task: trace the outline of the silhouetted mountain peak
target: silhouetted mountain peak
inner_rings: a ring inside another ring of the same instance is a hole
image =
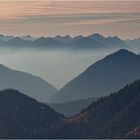
[[[111,56],[136,56],[136,54],[128,50],[124,49],[121,49],[116,52],[108,56],[108,57]]]
[[[69,35],[65,35],[64,38],[71,39],[71,36]]]
[[[20,37],[16,37],[11,39],[10,39],[4,43],[4,45],[9,46],[19,46],[17,47],[22,46],[30,45],[31,41],[29,40],[24,40],[24,39]]]
[[[97,67],[103,66],[101,67],[106,66],[107,66],[112,68],[115,64],[116,65],[116,69],[121,69],[119,68],[120,66],[123,67],[121,65],[129,67],[131,66],[129,65],[133,66],[131,65],[136,66],[138,64],[140,64],[140,55],[138,55],[132,52],[125,49],[122,49],[118,50],[118,51],[107,56],[101,60],[96,62],[96,63],[92,65],[87,69],[92,71],[93,68],[99,66]]]
[[[16,37],[9,40],[10,41],[23,41],[25,40],[19,37]]]
[[[132,52],[125,49],[120,49],[120,50],[112,54],[107,56],[105,59],[115,60],[113,59],[120,61],[120,60],[123,61],[127,61],[131,59],[134,60],[135,58],[135,61],[138,57],[140,60],[140,55],[138,55]]]
[[[67,41],[72,39],[72,37],[68,35],[62,36],[58,35],[54,37],[55,40],[64,41],[66,41],[67,39]]]
[[[91,97],[99,97],[107,94],[108,93],[113,92],[121,88],[125,85],[131,82],[140,78],[140,55],[138,55],[134,53],[124,49],[122,49],[110,55],[109,55],[102,59],[103,60],[98,61],[89,67],[82,73],[77,77],[71,81],[61,89],[59,91],[55,96],[54,94],[54,101],[63,102],[71,100],[86,98]]]
[[[53,38],[57,39],[59,39],[63,38],[59,35],[58,35]]]
[[[101,35],[96,33],[94,34],[93,34],[87,37],[91,38],[95,38],[102,39],[105,37]]]
[[[75,36],[74,39],[79,39],[85,37],[81,35],[77,35],[79,36]]]
[[[30,35],[27,35],[20,37],[25,40],[34,41],[36,38]]]
[[[119,37],[115,36],[112,37],[110,36],[106,38],[108,38],[108,39],[121,40]]]
[[[46,38],[42,36],[43,37],[41,37],[36,40],[46,40]]]

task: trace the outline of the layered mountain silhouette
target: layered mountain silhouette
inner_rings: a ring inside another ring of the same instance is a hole
[[[71,81],[56,93],[52,98],[52,102],[65,102],[79,99],[83,99],[91,97],[100,97],[112,92],[116,91],[124,86],[129,83],[135,80],[140,78],[140,55],[136,55],[136,54],[126,50],[122,49],[112,54],[107,56],[103,59],[97,62],[89,67],[82,73],[77,77]]]
[[[51,96],[58,90],[50,84],[48,82],[37,76],[32,75],[27,73],[15,70],[13,70],[9,68],[4,66],[5,65],[0,65],[0,89],[2,89],[11,88],[20,90],[20,91],[25,93],[30,96],[33,97],[38,100],[44,102],[46,102],[49,96]]]
[[[105,37],[102,35],[96,33],[88,36],[84,36],[80,35],[74,37],[68,36],[70,35],[62,36],[58,35],[54,37],[44,37],[36,38],[29,35],[25,36],[18,37],[10,36],[0,35],[0,45],[3,46],[22,47],[28,46],[26,47],[28,47],[48,49],[62,49],[79,50],[95,49],[99,49],[122,48],[127,48],[131,50],[138,50],[140,46],[140,39],[138,38],[131,40],[123,40],[116,36],[112,37],[111,36],[107,37]]]
[[[64,46],[63,45],[59,40],[55,40],[55,39],[50,37],[46,38],[44,37],[40,37],[42,38],[37,39],[34,41],[33,41],[31,45],[38,48],[38,47],[42,47],[48,49],[55,49],[53,48],[58,49],[58,47]]]
[[[37,39],[37,38],[30,35],[28,35],[20,37],[25,40],[33,41]]]
[[[82,109],[87,107],[88,105],[97,100],[97,98],[89,98],[87,99],[78,100],[62,103],[49,103],[48,105],[55,109],[56,111],[68,117],[73,116],[79,113]]]
[[[99,34],[93,34],[85,37],[80,35],[75,37],[72,37],[68,35],[64,36],[60,36],[58,35],[54,37],[46,37],[34,38],[31,36],[16,37],[10,36],[5,36],[1,35],[0,38],[0,45],[3,46],[21,47],[25,47],[25,46],[29,47],[38,48],[55,49],[66,49],[75,50],[75,49],[79,50],[88,49],[100,49],[119,48],[123,48],[127,47],[127,43],[119,38],[117,37],[105,37]]]
[[[125,48],[126,46],[125,42],[117,37],[106,37],[106,38],[103,36],[99,34],[93,34],[91,35],[86,37],[82,37],[73,41],[72,44],[72,46],[76,49],[91,49],[95,48],[93,49],[97,48],[99,49],[104,48],[108,49],[109,48],[113,48],[111,47],[116,48],[114,47],[119,48]]]
[[[4,46],[13,46],[17,47],[26,46],[30,46],[31,45],[31,41],[29,40],[25,40],[19,37],[14,37],[16,38],[13,38],[3,43]]]
[[[140,114],[139,110],[140,106],[140,81],[135,81],[135,82],[125,87],[117,92],[101,98],[97,101],[91,104],[79,114],[67,120],[70,124],[66,126],[62,129],[60,130],[59,134],[61,138],[80,138],[85,139],[89,138],[91,139],[95,138],[100,139],[100,138],[107,139],[112,139],[135,138],[140,138]]]
[[[15,37],[12,36],[10,35],[5,36],[7,35],[4,35],[0,34],[0,39],[4,40],[2,41],[7,41]]]
[[[15,90],[7,89],[9,90],[0,91],[0,138],[16,138],[20,139],[27,138],[25,139],[41,138],[74,139],[81,139],[105,138],[109,139],[114,138],[140,138],[140,133],[139,129],[140,123],[140,114],[139,110],[140,106],[140,81],[136,81],[126,86],[122,89],[114,93],[104,97],[99,98],[98,100],[92,103],[86,108],[81,111],[81,113],[69,118],[67,118],[60,114],[54,111],[53,109],[46,105],[38,102],[35,100]]]

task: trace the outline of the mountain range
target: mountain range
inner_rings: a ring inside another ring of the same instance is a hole
[[[92,97],[100,97],[108,94],[109,93],[116,91],[124,86],[129,83],[140,78],[140,55],[138,55],[134,53],[127,50],[122,49],[120,50],[107,56],[106,57],[90,66],[82,73],[67,84],[55,94],[54,95],[51,99],[52,102],[64,102],[76,100],[89,98]]]
[[[31,74],[11,69],[0,64],[0,89],[4,89],[0,91],[0,138],[3,139],[71,139],[128,139],[126,138],[136,139],[140,138],[140,114],[139,110],[140,106],[140,55],[124,49],[121,49],[113,53],[98,61],[89,67],[82,73],[71,81],[59,91],[46,81],[39,77]],[[46,102],[51,98],[53,103]],[[58,35],[56,39],[62,39]],[[66,37],[69,41],[69,36]]]
[[[31,74],[11,69],[3,65],[0,65],[0,89],[4,89],[11,88],[16,89],[42,102],[51,102],[54,108],[58,111],[65,114],[66,113],[68,108],[69,108],[69,110],[71,105],[75,104],[75,109],[75,113],[79,112],[79,110],[83,108],[83,105],[85,105],[85,101],[89,101],[88,100],[88,98],[97,98],[105,95],[111,92],[117,91],[117,90],[121,88],[125,85],[135,80],[140,78],[140,55],[138,55],[134,53],[127,50],[122,49],[110,55],[109,55],[102,59],[103,60],[98,61],[89,67],[82,73],[67,84],[62,88],[58,90],[48,82],[37,76],[35,76]],[[70,115],[74,113],[73,110],[72,112],[71,110]],[[89,102],[86,102],[87,104],[90,103],[90,99]],[[64,103],[62,104],[56,104],[58,103]],[[80,100],[80,103],[77,101]],[[64,107],[61,106],[66,106]]]
[[[63,49],[78,50],[95,49],[99,49],[122,48],[132,48],[136,47],[139,48],[137,41],[138,43],[139,41],[139,39],[129,40],[123,40],[118,37],[114,36],[115,37],[105,37],[99,34],[91,34],[93,35],[86,36],[78,35],[80,36],[72,37],[68,35],[64,36],[60,36],[58,35],[54,37],[44,37],[36,38],[29,35],[20,37],[8,36],[0,35],[0,46],[18,47],[22,48],[23,47],[29,47],[39,49],[37,48],[50,49]]]
[[[38,76],[37,76],[27,73],[15,70],[13,70],[3,65],[0,65],[0,89],[5,89],[10,88],[20,90],[22,92],[26,93],[27,95],[32,97],[38,100],[43,102],[47,102],[48,97],[52,96],[53,94],[57,92],[57,89],[49,83]]]
[[[0,91],[0,138],[13,139],[13,138],[20,139],[26,138],[31,139],[35,138],[36,139],[42,138],[73,139],[82,139],[105,138],[109,139],[116,138],[140,138],[140,133],[139,129],[140,123],[140,114],[139,110],[140,106],[140,81],[136,81],[126,86],[117,92],[111,94],[107,96],[102,97],[92,103],[86,108],[81,111],[81,113],[69,118],[67,118],[60,114],[56,112],[51,108],[45,104],[40,103],[33,99],[15,90],[7,89],[9,90]]]

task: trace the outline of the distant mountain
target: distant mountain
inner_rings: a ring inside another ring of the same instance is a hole
[[[47,49],[63,49],[78,50],[96,49],[102,49],[119,48],[123,48],[127,47],[127,43],[119,38],[117,37],[105,37],[99,34],[93,34],[85,37],[81,35],[74,37],[72,37],[68,35],[64,36],[60,36],[58,35],[54,37],[45,37],[35,38],[29,35],[28,36],[16,37],[6,36],[8,37],[1,35],[0,38],[5,42],[1,43],[0,44],[1,45],[6,46],[19,47],[23,46]]]
[[[105,37],[99,34],[94,34],[86,37],[82,37],[73,41],[71,45],[75,48],[73,49],[99,49],[106,48],[106,49],[114,47],[112,48],[125,48],[127,46],[124,41],[120,39],[117,37],[109,37],[105,38]]]
[[[16,38],[13,38],[7,41],[2,45],[7,46],[13,46],[17,47],[24,46],[30,46],[31,45],[31,41],[29,40],[25,40],[19,37],[14,37]]]
[[[7,41],[15,37],[11,36],[2,35],[1,33],[0,38],[1,39],[4,41]]]
[[[42,47],[48,49],[53,48],[51,49],[56,48],[58,48],[56,47],[61,46],[60,42],[56,40],[55,39],[50,37],[46,38],[44,37],[40,37],[42,38],[39,38],[32,42],[32,46]]]
[[[129,51],[122,49],[112,54],[107,56],[103,59],[99,61],[92,65],[86,70],[77,77],[71,81],[56,93],[52,98],[52,102],[64,102],[92,97],[100,97],[105,95],[111,92],[113,92],[121,88],[127,84],[135,80],[140,78],[140,55],[137,55]]]
[[[87,107],[88,105],[97,100],[97,98],[87,98],[89,99],[78,100],[69,102],[61,103],[49,103],[48,105],[55,109],[56,111],[62,114],[63,114],[68,117],[73,116],[79,113],[80,113],[80,112],[82,109]]]
[[[67,120],[70,124],[61,129],[60,130],[59,134],[60,138],[67,138],[71,139],[76,138],[89,139],[87,138],[94,139],[113,139],[136,138],[140,138],[140,110],[139,112],[140,104],[140,81],[137,81],[127,86],[115,93],[101,98],[97,101],[91,104],[79,114],[76,116],[72,117]]]
[[[29,35],[24,36],[20,37],[25,40],[33,41],[37,39],[38,38],[33,37]]]
[[[53,38],[56,40],[64,43],[71,42],[71,41],[73,38],[72,37],[68,35],[64,36],[57,35],[57,36]]]
[[[130,50],[135,50],[140,52],[140,38],[136,38],[138,39],[131,40],[127,40],[125,41],[127,45]]]
[[[46,102],[48,97],[51,96],[57,91],[55,87],[54,87],[50,84],[41,78],[37,76],[32,75],[27,73],[15,70],[9,69],[9,68],[2,65],[0,65],[0,89],[9,88],[17,89],[38,100],[44,102]]]
[[[0,91],[0,138],[3,139],[24,139],[45,138],[57,138],[53,134],[65,121],[64,122],[64,117],[58,113],[57,113],[51,108],[44,104],[40,103],[33,99],[15,90],[9,90],[11,89],[8,90]]]

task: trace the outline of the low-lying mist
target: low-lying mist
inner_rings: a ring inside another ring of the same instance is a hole
[[[107,55],[115,51],[116,50],[105,50],[75,51],[67,51],[61,50],[57,51],[53,50],[40,50],[30,49],[24,48],[26,49],[21,49],[5,48],[1,47],[0,50],[0,64],[2,64],[11,68],[14,69],[30,73],[36,75],[37,75],[43,78],[52,84],[59,89],[63,86],[68,82],[78,75],[83,71],[90,65]]]

